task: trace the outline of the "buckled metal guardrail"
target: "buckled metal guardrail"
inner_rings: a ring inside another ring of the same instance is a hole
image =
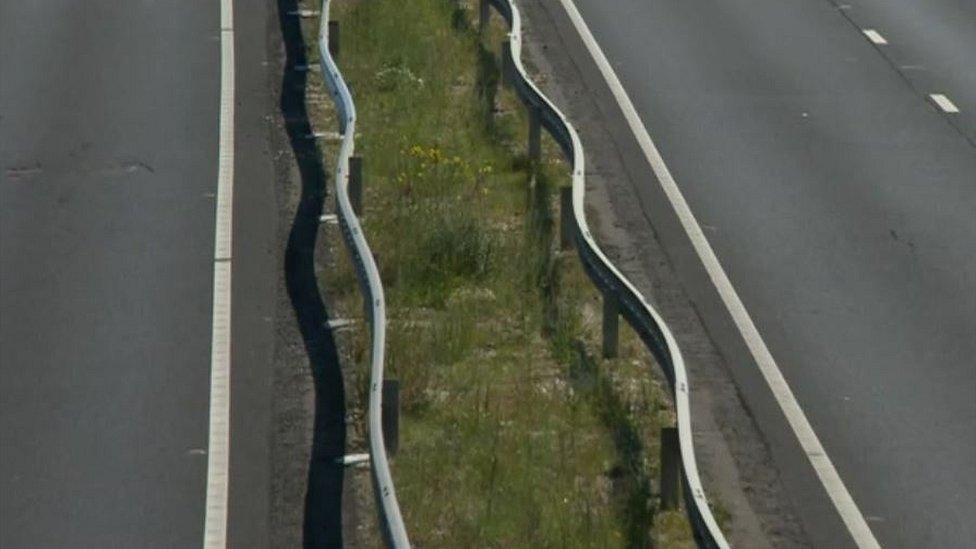
[[[365,238],[359,219],[354,211],[349,192],[350,159],[354,153],[356,110],[352,97],[332,55],[329,45],[330,37],[329,12],[331,0],[322,0],[318,44],[322,74],[336,106],[341,139],[335,174],[338,219],[346,245],[354,261],[364,301],[365,314],[371,334],[370,377],[368,412],[368,425],[370,464],[378,505],[382,533],[388,546],[399,549],[411,547],[396,497],[388,460],[382,425],[382,393],[385,349],[386,317],[384,293],[376,262]]]
[[[502,52],[513,72],[510,83],[531,112],[531,118],[550,133],[572,166],[572,201],[575,244],[586,272],[608,300],[614,300],[623,316],[637,332],[662,367],[671,387],[677,415],[677,423],[686,509],[699,547],[729,547],[710,510],[698,474],[692,438],[687,377],[682,356],[671,332],[650,303],[610,261],[596,243],[588,227],[584,210],[585,188],[585,160],[579,136],[567,119],[536,86],[528,76],[521,61],[522,33],[520,12],[511,0],[482,0],[482,15],[486,16],[489,3],[504,17],[511,30],[507,49]],[[331,0],[322,0],[318,44],[322,73],[337,108],[341,141],[336,170],[338,218],[346,244],[354,260],[364,300],[365,312],[371,332],[371,369],[368,421],[371,469],[378,501],[381,525],[387,546],[406,549],[410,544],[396,497],[388,462],[382,427],[382,395],[386,318],[383,290],[376,264],[351,203],[349,193],[349,159],[353,156],[356,115],[354,102],[330,51],[328,17]]]
[[[522,21],[517,7],[512,0],[481,0],[481,18],[488,18],[488,4],[499,12],[511,28],[507,48],[503,48],[503,67],[511,74],[503,75],[530,111],[530,124],[538,124],[545,128],[559,146],[572,167],[572,182],[573,234],[579,256],[589,277],[603,293],[605,300],[613,300],[615,306],[606,309],[618,310],[639,335],[661,366],[669,382],[676,410],[685,504],[696,541],[700,547],[724,549],[730,547],[710,510],[699,476],[694,452],[690,414],[689,390],[685,365],[676,341],[666,324],[647,299],[612,263],[602,251],[591,234],[585,215],[585,160],[582,145],[577,132],[567,119],[538,88],[528,76],[521,61],[522,41]],[[537,139],[538,130],[532,127],[529,140]],[[538,151],[538,144],[529,147]]]

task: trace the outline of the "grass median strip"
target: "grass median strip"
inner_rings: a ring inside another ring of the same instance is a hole
[[[374,0],[337,3],[332,10],[342,29],[340,66],[350,86],[358,109],[357,153],[365,159],[365,232],[379,262],[389,308],[387,376],[400,379],[402,415],[399,452],[392,463],[400,504],[414,544],[427,547],[495,546],[672,547],[692,546],[688,526],[681,512],[657,512],[651,483],[656,476],[659,427],[674,423],[664,387],[648,373],[649,356],[629,329],[624,329],[619,359],[597,360],[585,350],[598,348],[600,300],[572,252],[557,253],[558,228],[554,223],[559,186],[568,184],[568,171],[549,142],[540,166],[530,166],[524,154],[526,123],[521,107],[508,91],[499,91],[497,53],[503,31],[499,25],[482,38],[470,22],[473,6],[443,0]],[[352,270],[346,261],[343,275],[330,277],[329,291],[343,317],[362,311]],[[364,364],[367,336],[361,329],[343,336],[352,359]],[[334,127],[328,104],[311,109],[317,127]],[[358,386],[365,392],[368,373],[360,369]]]

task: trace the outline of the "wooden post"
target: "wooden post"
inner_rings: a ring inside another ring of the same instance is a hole
[[[604,292],[603,297],[603,321],[602,325],[603,345],[603,358],[615,358],[618,353],[618,329],[619,303],[615,295],[610,292]]]
[[[382,389],[382,427],[384,440],[387,452],[390,456],[395,455],[398,449],[399,403],[399,381],[395,379],[384,379]]]
[[[680,505],[681,467],[678,431],[675,427],[665,427],[661,429],[660,466],[660,508],[666,510],[678,509]]]
[[[339,21],[328,21],[328,49],[333,58],[337,58],[339,54],[339,42],[340,36]]]
[[[479,33],[484,34],[489,24],[490,20],[490,8],[488,0],[479,0]]]
[[[567,250],[571,248],[573,244],[573,240],[575,223],[572,200],[573,196],[573,188],[564,186],[560,188],[560,250]]]
[[[363,192],[362,171],[363,161],[362,157],[357,156],[349,157],[349,195],[351,204],[354,212],[357,216],[361,216],[363,211]]]
[[[541,109],[537,106],[531,104],[528,108],[529,114],[528,143],[528,147],[527,151],[530,162],[537,163],[541,160]]]
[[[512,85],[512,74],[514,70],[511,56],[510,41],[506,39],[502,43],[501,47],[500,76],[500,83],[503,85]]]

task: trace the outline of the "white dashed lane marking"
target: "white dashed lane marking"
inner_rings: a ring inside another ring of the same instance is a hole
[[[958,107],[944,94],[930,94],[929,97],[941,110],[947,113],[959,113],[960,111]]]
[[[877,30],[871,29],[864,29],[863,32],[868,38],[871,42],[877,45],[885,45],[889,43]]]

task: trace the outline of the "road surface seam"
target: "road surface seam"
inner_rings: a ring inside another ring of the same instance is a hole
[[[617,101],[646,158],[652,167],[694,248],[749,349],[762,374],[833,504],[859,548],[881,548],[839,475],[738,295],[703,232],[618,78],[572,0],[560,0],[563,6]]]
[[[233,5],[233,0],[220,0],[220,85],[218,170],[214,259],[213,306],[207,485],[203,546],[207,549],[226,548],[229,458],[231,307],[233,181],[234,177],[234,99],[235,95]]]

